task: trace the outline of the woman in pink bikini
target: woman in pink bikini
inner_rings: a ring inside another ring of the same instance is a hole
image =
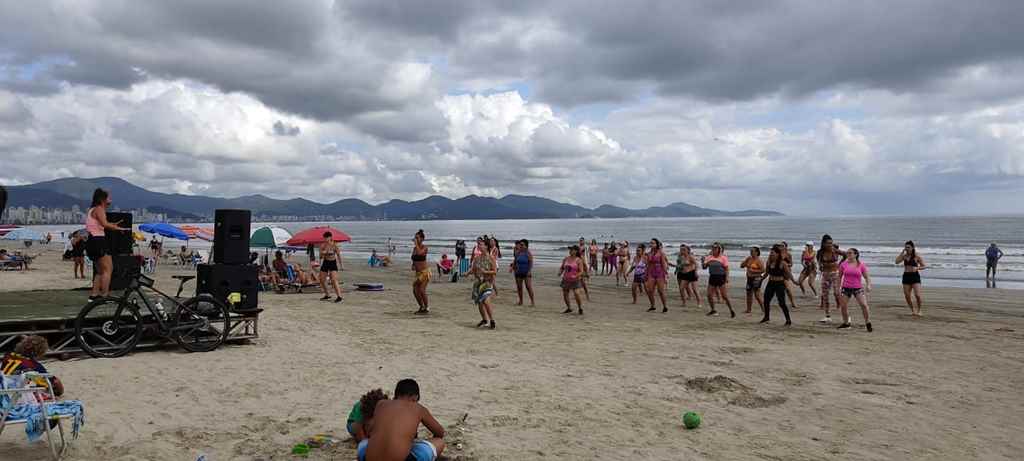
[[[649,313],[655,311],[655,291],[656,289],[662,305],[662,313],[667,313],[666,297],[665,292],[668,261],[663,251],[661,242],[657,238],[652,238],[650,242],[650,251],[646,256],[647,265],[646,270],[647,274],[646,289],[650,303]]]
[[[579,315],[583,315],[582,303],[582,299],[579,292],[581,285],[580,280],[585,274],[586,270],[586,266],[579,256],[579,248],[574,245],[569,247],[567,257],[563,259],[559,272],[561,279],[561,286],[563,293],[563,298],[566,308],[562,313],[572,313],[569,296],[570,292],[574,295]]]

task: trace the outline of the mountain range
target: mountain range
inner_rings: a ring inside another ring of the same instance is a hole
[[[730,216],[774,216],[782,213],[763,210],[726,211],[704,208],[681,202],[643,209],[633,209],[604,205],[592,209],[535,196],[509,195],[499,198],[472,195],[455,199],[435,195],[416,201],[392,200],[375,206],[359,199],[344,199],[324,204],[300,198],[281,200],[259,195],[226,198],[153,192],[114,177],[88,178],[70,177],[26,185],[8,187],[10,207],[25,207],[70,208],[75,205],[83,209],[87,208],[94,188],[101,187],[111,192],[115,207],[121,209],[147,209],[151,212],[164,213],[172,220],[209,220],[217,209],[251,209],[254,217],[308,217],[322,220],[326,218],[361,220],[482,219],[620,218],[629,217],[707,217]]]

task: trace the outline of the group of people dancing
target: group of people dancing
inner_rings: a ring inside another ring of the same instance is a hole
[[[669,312],[668,276],[674,272],[681,306],[694,301],[699,309],[707,301],[707,316],[718,316],[718,307],[724,305],[733,319],[738,315],[728,292],[731,266],[723,244],[713,243],[706,254],[697,256],[688,244],[680,244],[674,258],[670,258],[659,239],[653,238],[632,248],[629,242],[608,242],[602,250],[595,240],[580,238],[578,243],[568,246],[557,273],[566,314],[584,315],[585,303],[590,300],[590,280],[593,275],[615,275],[617,286],[629,286],[634,305],[645,296],[648,302],[648,312]],[[851,300],[859,306],[866,330],[873,331],[868,298],[872,285],[870,272],[856,248],[841,249],[826,233],[816,250],[814,242],[807,242],[800,256],[802,270],[794,274],[794,259],[786,241],[771,244],[765,259],[760,248],[754,245],[739,266],[746,277],[746,315],[753,314],[753,304],[758,304],[762,314],[761,323],[770,323],[773,300],[778,305],[787,326],[792,325],[791,310],[798,309],[793,287],[798,287],[802,294],[816,297],[825,316],[818,322],[832,324],[833,299],[841,317],[838,329],[851,329],[852,321],[849,311]],[[475,279],[470,294],[482,317],[477,327],[496,328],[492,299],[497,293],[496,277],[499,270],[500,251],[494,237],[480,236],[471,254],[469,274]],[[922,316],[923,301],[920,272],[928,267],[912,241],[908,241],[893,263],[903,266],[902,284],[907,305],[915,318]],[[535,305],[532,277],[534,258],[526,238],[515,242],[512,260],[507,267],[516,281],[517,305],[524,305],[524,297],[528,297],[531,306]],[[417,275],[413,290],[422,314],[429,313],[426,290],[431,275],[426,260],[425,234],[420,229],[414,239],[413,268]],[[699,282],[701,271],[707,271],[707,282],[703,296]]]

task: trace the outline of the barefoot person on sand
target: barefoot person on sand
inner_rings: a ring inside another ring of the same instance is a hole
[[[430,314],[429,303],[426,289],[431,279],[431,274],[427,259],[428,248],[424,245],[425,237],[425,232],[420,228],[415,234],[413,239],[414,245],[411,256],[412,268],[415,274],[413,285],[413,293],[419,308],[415,313],[418,314]]]
[[[790,270],[789,274],[792,274],[793,260],[787,241],[782,241],[781,244],[783,253],[784,261],[788,266]],[[796,278],[792,278],[786,281],[786,292],[790,301],[791,308],[795,310],[799,309],[793,295],[793,291],[790,283],[796,283]]]
[[[896,257],[895,264],[903,264],[904,270],[902,277],[903,292],[907,305],[911,310],[912,316],[917,317],[921,316],[922,303],[920,271],[926,268],[923,258],[916,251],[916,247],[913,241],[908,240],[905,244],[905,247],[902,253]],[[912,293],[914,296],[914,300],[910,299]]]
[[[376,404],[372,419],[367,428],[368,438],[359,443],[357,450],[358,461],[433,461],[441,455],[446,447],[444,439],[445,431],[443,427],[425,407],[419,404],[421,393],[417,382],[411,379],[403,379],[397,383],[393,399],[380,401]],[[428,440],[418,439],[417,434],[420,423],[429,430],[433,437]]]
[[[838,329],[851,329],[850,317],[848,313],[849,298],[854,297],[861,308],[866,328],[869,333],[873,331],[869,316],[869,309],[865,294],[871,292],[871,282],[867,266],[859,260],[859,251],[855,248],[849,248],[846,253],[846,260],[839,265],[838,273],[842,281],[842,296],[839,303],[843,322]]]
[[[775,244],[771,249],[767,264],[767,270],[768,282],[765,289],[763,309],[764,314],[760,323],[768,323],[770,320],[770,305],[773,297],[777,297],[780,306],[786,320],[785,326],[789,326],[792,324],[789,310],[786,303],[786,280],[792,275],[790,267],[785,263],[784,254],[784,247]]]
[[[515,278],[517,289],[518,299],[517,306],[523,306],[523,294],[524,284],[529,296],[531,307],[535,306],[533,289],[532,288],[532,269],[534,261],[532,253],[529,249],[529,243],[527,239],[523,239],[515,243],[514,257],[510,269],[513,273]]]
[[[471,296],[478,309],[482,319],[478,324],[477,328],[488,325],[491,330],[497,328],[493,316],[493,308],[489,299],[495,294],[494,281],[497,269],[497,265],[491,245],[491,240],[485,238],[483,253],[474,259],[471,271],[476,278],[472,288]]]
[[[568,256],[562,260],[558,275],[561,277],[561,286],[563,293],[563,298],[566,308],[563,313],[572,313],[569,296],[570,292],[574,295],[579,315],[583,315],[582,300],[579,292],[580,286],[580,279],[586,271],[586,266],[579,257],[579,249],[575,245],[568,248]]]
[[[648,312],[655,311],[655,292],[656,290],[662,305],[662,313],[668,313],[665,293],[668,264],[667,258],[662,250],[662,245],[659,239],[652,238],[650,242],[650,252],[646,255],[647,271],[646,289],[650,304]]]
[[[816,298],[818,294],[814,286],[816,277],[817,269],[815,261],[816,253],[814,249],[813,242],[808,241],[801,256],[802,266],[802,270],[798,282],[802,294],[807,294],[803,283],[807,280],[808,286]]]
[[[631,288],[632,304],[636,304],[638,292],[643,292],[646,281],[646,270],[645,245],[640,244],[637,249],[633,262],[630,268],[627,272],[627,276],[633,274],[633,282]]]
[[[587,268],[583,272],[584,275],[580,278],[580,283],[585,295],[587,301],[590,301],[589,290],[588,284],[590,276],[589,271],[591,267],[587,264],[588,258],[586,254],[586,248],[585,241],[581,236],[577,247],[580,248],[580,254],[579,256],[581,261]]]
[[[329,279],[336,295],[335,303],[342,302],[342,293],[338,281],[337,272],[342,269],[342,264],[340,250],[337,244],[333,239],[332,233],[328,231],[323,234],[324,241],[320,246],[320,254],[322,261],[320,267],[321,274],[320,279],[320,284],[324,294],[321,300],[330,300],[327,283]]]
[[[761,250],[756,246],[750,247],[750,254],[741,264],[741,268],[746,269],[746,314],[751,314],[753,301],[756,301],[760,308],[764,311],[765,305],[761,295],[761,288],[765,272],[763,263],[760,258]]]
[[[701,298],[698,289],[697,260],[693,255],[689,247],[684,244],[680,244],[679,251],[674,265],[681,299],[683,308],[686,306],[686,301],[688,296],[693,296],[699,309],[701,306]]]
[[[618,267],[616,273],[616,286],[619,286],[620,278],[624,286],[629,284],[626,275],[626,270],[628,269],[631,253],[629,249],[629,241],[624,241],[616,253],[616,259],[618,263]]]
[[[589,263],[588,267],[592,270],[597,268],[598,260],[600,252],[596,239],[592,239],[590,245],[588,253],[589,257]]]
[[[728,259],[720,243],[715,242],[712,247],[710,255],[701,258],[701,266],[709,271],[709,275],[707,299],[709,304],[710,310],[706,315],[710,316],[718,315],[715,309],[715,295],[725,302],[729,309],[731,318],[735,318],[735,314],[728,296],[727,287],[729,272],[729,264]]]
[[[819,321],[822,323],[831,323],[829,301],[830,297],[834,297],[838,306],[841,299],[838,269],[841,256],[838,251],[834,246],[833,240],[830,235],[826,234],[822,236],[820,249],[817,254],[817,261],[821,275],[820,297],[821,301],[820,307],[825,311],[825,317]]]
[[[120,227],[121,222],[109,223],[106,218],[107,209],[112,202],[109,192],[101,188],[96,188],[93,194],[91,205],[86,214],[85,227],[89,235],[86,245],[86,253],[96,267],[96,272],[93,278],[93,286],[89,297],[90,301],[94,299],[109,296],[109,289],[112,273],[112,258],[108,251],[108,245],[105,234],[105,230],[118,231],[128,231],[132,229]]]

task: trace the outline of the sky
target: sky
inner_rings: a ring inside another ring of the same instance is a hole
[[[587,206],[609,204],[638,208],[679,202],[730,210],[762,208],[798,215],[847,214],[987,214],[1024,212],[1018,198],[1024,191],[1024,27],[1024,2],[1012,0],[797,1],[413,0],[406,1],[248,0],[110,0],[34,1],[0,0],[0,184],[24,184],[64,177],[116,176],[155,191],[232,197],[258,193],[277,198],[303,197],[323,203],[353,197],[373,203],[430,196],[531,194]]]

